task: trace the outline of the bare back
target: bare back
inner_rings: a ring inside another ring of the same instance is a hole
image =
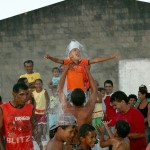
[[[125,138],[121,140],[119,140],[115,138],[112,146],[112,150],[130,150],[130,146],[129,139],[127,138]]]
[[[50,140],[47,145],[46,150],[63,150],[63,143],[61,142],[56,141],[54,138]]]

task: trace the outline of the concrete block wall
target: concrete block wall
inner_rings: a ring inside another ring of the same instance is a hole
[[[51,77],[51,69],[55,66],[60,66],[43,58],[45,53],[51,54],[53,56],[63,58],[66,56],[65,51],[66,47],[71,39],[76,39],[86,47],[88,54],[90,58],[100,57],[111,54],[117,50],[119,51],[121,55],[120,59],[125,59],[150,58],[150,43],[149,45],[150,37],[150,4],[146,3],[138,2],[134,0],[75,0],[66,0],[66,1],[50,6],[26,13],[7,19],[0,21],[0,93],[5,101],[11,99],[12,88],[20,75],[24,73],[23,62],[26,60],[31,59],[35,62],[34,70],[40,73],[44,81],[44,85],[48,90],[47,84]],[[91,71],[95,79],[99,82],[100,86],[103,86],[103,82],[107,79],[111,79],[114,83],[114,89],[118,90],[118,60],[112,60],[92,65]]]

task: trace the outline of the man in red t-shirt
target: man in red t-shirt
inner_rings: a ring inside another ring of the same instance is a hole
[[[131,108],[129,104],[128,106],[128,100],[127,96],[124,92],[120,91],[118,91],[111,95],[110,101],[112,104],[113,108],[117,110],[117,121],[120,120],[126,120],[130,125],[130,134],[129,132],[128,137],[130,140],[130,150],[145,150],[146,148],[145,128],[144,122],[144,118],[140,111],[134,108]]]
[[[13,101],[4,103],[0,107],[0,150],[6,150],[4,149],[11,150],[33,150],[33,147],[32,134],[39,145],[41,150],[42,150],[43,147],[41,141],[39,137],[39,132],[38,134],[37,126],[33,111],[33,106],[30,104],[26,104],[27,100],[28,92],[28,86],[24,84],[18,83],[14,85],[13,90]],[[4,143],[3,134],[6,140],[6,146]]]
[[[105,94],[104,102],[106,107],[106,111],[104,113],[104,121],[108,121],[112,120],[111,121],[109,125],[111,131],[113,132],[115,124],[116,124],[116,110],[114,110],[110,102],[110,98],[113,92],[113,82],[110,80],[106,80],[104,83],[104,87],[106,95]]]

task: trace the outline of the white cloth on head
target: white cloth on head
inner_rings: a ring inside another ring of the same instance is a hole
[[[69,45],[68,46],[68,56],[70,52],[75,48],[79,49],[80,51],[80,46],[81,44],[77,41],[71,41]]]

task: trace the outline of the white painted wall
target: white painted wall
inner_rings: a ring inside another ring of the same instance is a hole
[[[119,61],[119,90],[120,90],[124,91],[127,95],[132,94],[136,94],[137,96],[139,86],[142,84],[146,85],[148,89],[149,92],[150,90],[150,60],[148,59],[138,59],[134,60],[131,59],[127,60],[123,60]]]

